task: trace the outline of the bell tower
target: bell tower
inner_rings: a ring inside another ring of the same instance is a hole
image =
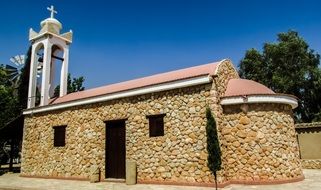
[[[51,7],[46,8],[50,11],[50,18],[45,19],[40,23],[41,29],[38,33],[31,28],[29,32],[29,40],[31,43],[32,49],[31,58],[30,73],[28,95],[28,104],[27,108],[31,108],[35,107],[36,100],[37,84],[37,75],[41,73],[41,78],[38,78],[40,85],[38,85],[38,91],[40,94],[40,102],[39,106],[43,106],[48,105],[49,99],[53,96],[55,85],[54,87],[55,69],[55,65],[57,61],[61,61],[61,65],[60,76],[60,82],[59,97],[63,96],[67,94],[68,61],[69,57],[69,47],[72,42],[72,31],[61,34],[59,33],[62,28],[62,24],[58,20],[54,18],[54,14],[57,14],[57,12],[52,5]]]

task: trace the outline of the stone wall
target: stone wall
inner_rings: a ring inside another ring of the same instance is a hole
[[[205,110],[211,95],[212,84],[199,86],[140,96],[116,100],[108,102],[45,113],[26,116],[23,147],[23,157],[21,174],[27,176],[67,177],[80,178],[89,178],[91,165],[97,165],[101,170],[101,179],[105,178],[105,121],[119,119],[126,119],[126,159],[136,161],[138,181],[178,182],[199,183],[207,183],[212,182],[213,178],[206,164],[207,160],[205,124],[206,126]],[[164,127],[165,135],[160,137],[149,137],[149,131],[147,115],[162,114],[167,114],[164,118]],[[66,145],[62,147],[53,147],[53,126],[66,125]]]
[[[206,122],[205,113],[206,105],[210,106],[220,126],[222,115],[222,109],[219,104],[221,95],[225,91],[227,82],[231,78],[238,77],[237,73],[232,64],[229,60],[225,60],[218,65],[215,75],[211,84],[186,88],[122,99],[97,104],[78,107],[46,113],[26,116],[25,123],[22,170],[22,175],[33,176],[89,178],[91,165],[98,165],[101,171],[101,179],[105,177],[105,121],[119,119],[126,119],[126,159],[136,161],[139,181],[152,182],[213,183],[213,176],[207,167],[206,134],[205,128]],[[164,114],[165,136],[149,138],[148,120],[145,115]],[[53,147],[53,126],[66,125],[66,147]],[[226,182],[224,175],[224,169],[219,174],[219,183]]]
[[[301,158],[304,159],[310,159],[308,160],[315,159],[321,159],[321,122],[317,122],[313,123],[304,123],[296,124],[296,130],[298,138],[298,141],[300,149]]]
[[[321,169],[321,159],[301,159],[302,167],[305,169]]]
[[[227,59],[225,59],[218,65],[215,74],[212,88],[211,92],[212,96],[209,97],[213,99],[212,100],[208,102],[211,102],[210,107],[213,111],[213,113],[217,126],[219,140],[221,145],[222,161],[222,169],[217,173],[218,177],[218,182],[221,183],[226,183],[227,181],[226,177],[225,176],[225,168],[224,168],[227,163],[226,156],[227,158],[227,150],[225,146],[223,146],[221,142],[223,138],[221,134],[224,126],[223,124],[225,115],[224,117],[222,106],[220,105],[221,97],[223,97],[225,93],[227,86],[228,82],[230,79],[239,78],[238,74],[233,65],[231,61]]]
[[[299,144],[302,167],[306,169],[321,169],[321,122],[315,122],[313,123],[300,123],[295,125],[295,130],[296,128],[298,142]]]
[[[240,105],[228,106],[224,106],[224,120],[221,133],[222,137],[222,146],[225,147],[225,153],[223,159],[228,161],[224,166],[225,173],[227,181],[255,181],[279,181],[303,178],[298,148],[292,115],[292,110],[289,105],[277,104],[248,104],[247,113],[242,112]]]
[[[249,113],[243,113],[238,106],[228,106],[223,109],[220,104],[220,99],[224,94],[228,80],[239,77],[230,60],[224,60],[217,67],[213,79],[213,83],[191,87],[104,102],[37,114],[27,115],[25,121],[21,174],[25,176],[54,177],[88,179],[90,175],[90,170],[93,165],[99,166],[101,179],[105,179],[105,121],[121,119],[126,119],[126,159],[137,162],[137,178],[139,182],[155,183],[213,184],[213,176],[207,166],[206,133],[205,129],[206,123],[205,111],[206,106],[210,106],[217,123],[219,137],[222,153],[222,170],[218,172],[218,180],[220,184],[227,184],[232,182],[272,181],[294,179],[302,177],[300,162],[293,124],[291,106],[276,104],[249,105]],[[164,136],[156,137],[149,137],[149,128],[147,115],[164,114]],[[53,147],[53,126],[66,125],[66,145],[62,147]]]
[[[215,81],[215,83],[217,87],[216,92],[217,90],[217,97],[223,97],[227,87],[227,85],[230,79],[240,78],[239,77],[238,73],[232,63],[229,59],[226,59],[222,61],[221,62],[217,67]]]

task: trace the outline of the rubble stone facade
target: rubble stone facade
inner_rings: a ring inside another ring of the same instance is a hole
[[[125,98],[53,111],[33,114],[25,116],[25,121],[23,145],[21,175],[26,176],[89,179],[91,166],[99,166],[101,180],[105,179],[105,151],[105,143],[106,121],[122,119],[126,119],[126,159],[137,162],[137,181],[143,183],[169,183],[199,185],[213,185],[213,176],[207,166],[206,133],[205,129],[206,123],[205,111],[207,106],[211,108],[217,124],[222,153],[222,169],[219,173],[218,181],[222,185],[235,182],[239,183],[296,181],[303,178],[296,139],[291,107],[285,104],[251,104],[247,113],[242,112],[239,106],[220,106],[220,99],[224,94],[228,80],[239,77],[230,60],[225,60],[218,67],[212,82],[208,84]],[[150,137],[147,115],[164,114],[164,136]],[[52,127],[66,125],[66,145],[62,147],[54,147],[54,131]]]

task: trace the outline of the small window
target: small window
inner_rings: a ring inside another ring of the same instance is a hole
[[[65,138],[66,126],[55,126],[57,127],[53,127],[54,131],[54,147],[58,147],[65,146]]]
[[[146,117],[149,119],[149,133],[150,137],[164,136],[164,123],[163,119],[165,115],[166,114],[162,114],[158,115],[151,115]]]

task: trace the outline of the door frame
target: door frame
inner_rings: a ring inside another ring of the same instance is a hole
[[[126,123],[127,119],[113,119],[115,120],[110,120],[104,121],[105,125],[105,179],[110,180],[118,181],[120,180],[124,180],[126,176]],[[109,163],[108,165],[107,160],[107,156],[108,152],[107,147],[107,137],[108,127],[112,127],[113,122],[114,123],[122,123],[117,125],[121,125],[124,131],[123,144],[124,142],[124,176],[120,178],[111,178],[107,176],[107,171]]]

